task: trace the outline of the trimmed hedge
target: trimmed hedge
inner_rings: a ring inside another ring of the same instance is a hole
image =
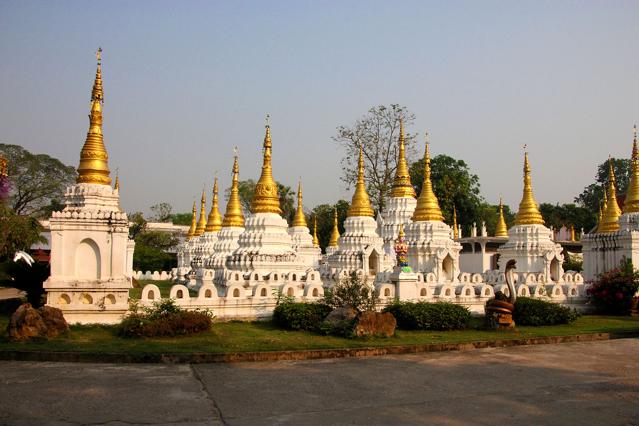
[[[538,326],[562,324],[567,324],[576,320],[580,315],[577,311],[551,302],[524,297],[519,297],[516,301],[513,316],[516,325],[527,326]]]
[[[328,305],[317,303],[305,303],[285,302],[277,305],[274,310],[273,315],[273,323],[280,327],[291,330],[295,330],[320,331],[320,326],[325,317],[333,310]]]
[[[129,337],[149,337],[186,335],[208,330],[211,328],[213,316],[209,311],[187,311],[183,310],[176,305],[172,299],[164,299],[155,303],[152,308],[142,308],[142,312],[135,312],[123,319],[119,325],[119,332],[122,336]]]
[[[396,302],[384,308],[383,312],[390,312],[396,319],[398,328],[410,330],[454,330],[467,328],[471,315],[469,309],[463,306],[445,302],[430,303],[426,302]]]

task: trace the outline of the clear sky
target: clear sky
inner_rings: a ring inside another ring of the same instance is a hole
[[[240,179],[259,178],[265,113],[271,114],[274,178],[295,188],[298,177],[302,176],[306,207],[351,197],[339,180],[342,149],[331,140],[337,125],[349,125],[374,105],[396,103],[407,106],[418,117],[409,132],[431,132],[431,154],[443,153],[465,160],[479,177],[484,197],[496,204],[500,193],[515,210],[521,195],[522,144],[528,144],[537,202],[568,202],[593,180],[597,165],[610,155],[629,158],[633,124],[639,120],[638,100],[639,88],[639,1],[438,1],[219,1],[36,2],[0,0],[0,142],[21,145],[34,152],[46,153],[76,167],[88,126],[89,96],[95,69],[94,50],[103,46],[104,132],[112,170],[120,169],[122,204],[127,211],[144,210],[156,202],[169,201],[176,211],[187,211],[206,182],[208,194],[216,170],[223,188],[229,185],[234,145],[240,150]]]

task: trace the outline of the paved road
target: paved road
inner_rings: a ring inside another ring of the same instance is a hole
[[[0,362],[0,424],[228,424],[233,425],[256,424],[432,424],[465,425],[476,424],[639,425],[639,338],[612,341],[491,349],[461,352],[313,361],[195,365],[132,365],[11,362]]]

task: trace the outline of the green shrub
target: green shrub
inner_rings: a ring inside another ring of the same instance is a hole
[[[354,272],[350,276],[339,281],[336,285],[331,288],[326,290],[323,299],[323,303],[334,309],[345,307],[351,307],[359,312],[374,310],[379,300],[378,296],[374,289],[371,287]]]
[[[634,270],[631,260],[623,259],[619,267],[600,275],[597,280],[588,288],[588,292],[590,301],[596,308],[599,313],[614,315],[630,315],[633,301],[639,287],[639,273]]]
[[[392,313],[396,319],[398,328],[413,330],[451,330],[467,328],[471,315],[469,309],[463,306],[444,302],[433,303],[421,302],[414,303],[412,302],[401,302],[397,301],[383,309],[383,311]]]
[[[535,299],[523,297],[519,297],[516,301],[513,316],[516,325],[541,326],[546,325],[567,324],[576,320],[580,315],[577,311],[551,302]]]
[[[129,337],[144,337],[173,336],[186,335],[208,330],[212,326],[213,315],[208,311],[187,311],[183,310],[176,305],[172,299],[163,299],[153,304],[152,308],[142,308],[140,313],[136,307],[134,307],[134,312],[130,315],[124,318],[119,325],[119,332],[122,336]]]
[[[319,303],[298,303],[286,301],[277,305],[273,313],[273,322],[278,326],[286,329],[295,330],[320,331],[320,325],[324,319],[332,310],[329,306]]]

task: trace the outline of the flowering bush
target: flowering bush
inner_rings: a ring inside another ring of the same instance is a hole
[[[632,303],[639,287],[639,273],[634,269],[631,261],[627,259],[623,259],[619,267],[600,275],[597,281],[594,282],[588,290],[590,302],[602,313],[616,315],[628,315],[631,313]]]

